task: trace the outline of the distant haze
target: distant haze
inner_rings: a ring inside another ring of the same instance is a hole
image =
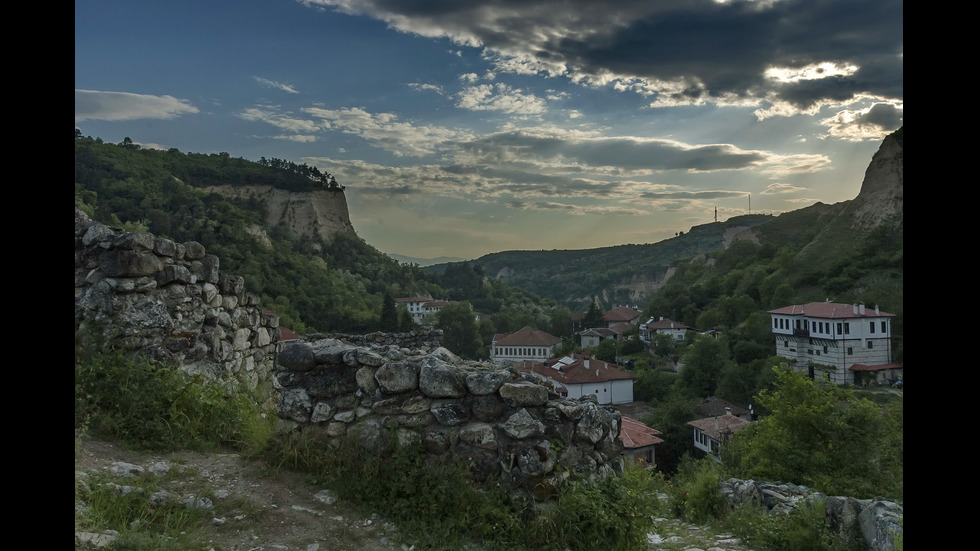
[[[403,264],[416,264],[422,267],[439,264],[454,262],[460,262],[467,259],[456,257],[444,257],[446,256],[431,259],[417,258],[395,254],[385,253],[390,257]]]

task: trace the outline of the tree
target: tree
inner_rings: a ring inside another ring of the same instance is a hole
[[[603,321],[603,314],[599,309],[595,300],[593,300],[590,304],[588,311],[587,311],[583,320],[584,328],[589,329],[587,328],[601,327],[605,325]]]
[[[393,332],[398,330],[399,321],[394,299],[389,292],[386,291],[383,296],[382,306],[379,325],[382,331],[389,332]]]
[[[730,364],[728,349],[725,338],[716,338],[706,335],[700,335],[687,349],[683,357],[683,366],[680,371],[680,381],[683,388],[692,396],[703,398],[714,394],[724,369]]]
[[[464,358],[471,359],[476,359],[479,355],[482,344],[479,334],[474,313],[468,302],[451,302],[436,313],[436,327],[443,331],[442,343],[447,349]]]
[[[736,477],[772,480],[809,486],[825,494],[869,498],[879,495],[898,500],[903,499],[903,420],[902,403],[883,407],[867,399],[857,397],[852,388],[841,387],[827,380],[815,381],[796,371],[776,367],[774,389],[760,392],[756,401],[772,413],[736,432],[722,450],[723,465]]]

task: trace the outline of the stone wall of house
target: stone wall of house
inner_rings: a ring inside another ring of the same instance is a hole
[[[179,243],[143,232],[125,232],[94,221],[76,208],[75,213],[75,334],[99,338],[116,349],[178,365],[187,372],[202,374],[212,381],[231,382],[242,385],[257,396],[272,398],[272,372],[280,334],[278,316],[259,308],[257,297],[246,292],[243,278],[219,272],[219,260],[197,242]]]
[[[356,436],[367,451],[384,455],[397,444],[420,444],[431,461],[458,459],[468,463],[476,480],[497,480],[541,497],[554,491],[562,480],[574,474],[598,480],[623,471],[622,444],[618,438],[622,415],[614,408],[600,405],[591,397],[575,400],[563,399],[529,377],[513,369],[488,363],[463,361],[444,348],[424,349],[400,347],[396,344],[359,345],[336,338],[284,342],[277,359],[275,378],[281,398],[277,415],[293,430],[301,431],[328,445],[347,435]]]

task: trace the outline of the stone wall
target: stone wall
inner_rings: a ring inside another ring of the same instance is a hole
[[[863,542],[862,548],[871,551],[894,551],[896,539],[903,533],[903,503],[888,501],[881,498],[865,499],[837,496],[828,496],[804,486],[787,483],[732,479],[721,481],[722,494],[726,496],[729,507],[734,508],[750,504],[758,505],[772,514],[787,514],[802,505],[824,500],[826,505],[826,525],[833,533],[850,540]]]
[[[271,398],[272,394],[272,370],[280,335],[278,315],[260,309],[256,296],[246,293],[243,277],[220,273],[218,257],[207,253],[202,245],[196,242],[178,243],[142,232],[125,232],[94,221],[76,208],[75,213],[75,334],[99,337],[114,348],[166,362],[173,362],[189,373],[201,373],[210,380],[240,384],[259,397]]]
[[[394,344],[361,346],[336,338],[284,342],[275,367],[275,380],[281,396],[278,414],[294,430],[302,431],[327,444],[354,434],[367,451],[384,455],[398,443],[422,444],[431,461],[459,459],[468,463],[476,480],[496,480],[542,497],[552,493],[561,481],[574,473],[595,480],[623,471],[622,444],[618,438],[622,415],[614,408],[600,405],[591,397],[576,400],[562,399],[534,380],[512,369],[488,363],[462,361],[443,347],[427,350],[404,348]]]

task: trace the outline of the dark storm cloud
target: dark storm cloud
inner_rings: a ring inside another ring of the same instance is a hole
[[[480,2],[379,0],[363,0],[350,9],[382,19],[400,30],[432,36],[449,37],[461,43],[481,45],[503,57],[530,57],[553,67],[561,66],[576,76],[638,78],[675,83],[666,93],[676,99],[775,97],[804,108],[824,100],[839,101],[863,94],[894,99],[902,99],[903,7],[902,0],[787,0],[767,2],[740,0],[719,3],[712,0],[671,1],[631,0],[485,0]],[[801,68],[824,62],[858,67],[858,72],[824,79],[779,82],[765,77],[766,68]],[[338,5],[340,0],[307,0],[307,3]]]
[[[884,104],[877,104],[871,108],[867,114],[858,118],[856,122],[860,124],[868,124],[875,125],[887,130],[895,129],[903,124],[903,110],[898,109],[894,105]]]

